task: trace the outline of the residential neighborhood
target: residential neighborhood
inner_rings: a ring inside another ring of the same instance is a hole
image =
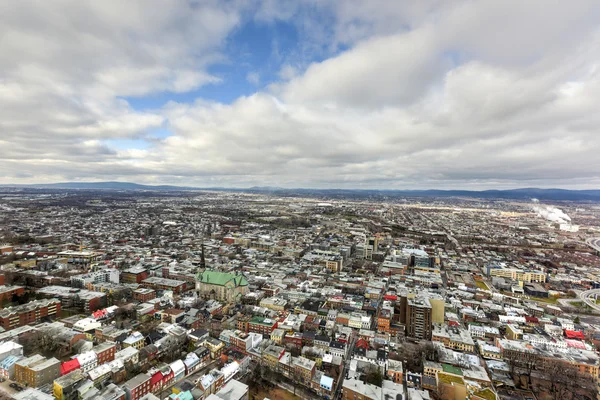
[[[190,400],[302,399],[395,400],[597,399],[600,377],[600,323],[595,290],[600,288],[600,251],[591,240],[600,229],[600,211],[584,204],[562,204],[572,221],[567,227],[542,217],[527,203],[505,200],[483,202],[473,199],[387,199],[284,197],[252,193],[196,191],[175,193],[14,191],[6,190],[0,202],[0,296],[0,391],[15,399]]]

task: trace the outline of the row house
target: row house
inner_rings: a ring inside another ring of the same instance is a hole
[[[151,376],[144,374],[139,374],[126,382],[123,386],[123,390],[125,391],[127,400],[138,400],[151,392]]]
[[[161,368],[148,371],[148,375],[150,376],[150,390],[152,393],[156,393],[160,391],[164,387],[168,386],[174,379],[174,373],[172,369],[167,365],[163,365]]]
[[[271,345],[265,349],[262,354],[262,359],[264,363],[268,365],[271,369],[276,370],[280,359],[282,358],[285,352],[285,348],[275,345]]]
[[[286,344],[290,344],[298,347],[302,347],[303,340],[303,336],[302,333],[296,332],[294,334],[290,335],[285,335],[283,342]]]
[[[315,371],[315,362],[307,358],[301,356],[292,358],[292,363],[294,370],[295,375],[300,382],[305,383],[309,383],[312,379],[314,375]]]
[[[231,344],[237,348],[244,353],[246,353],[251,349],[257,347],[259,343],[263,340],[262,334],[254,333],[248,333],[236,332],[231,338]]]

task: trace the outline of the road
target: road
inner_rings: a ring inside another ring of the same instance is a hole
[[[163,396],[167,391],[167,396],[171,394],[171,388],[178,383],[184,380],[189,380],[195,383],[196,379],[202,377],[207,371],[211,369],[220,361],[218,357],[217,359],[213,360],[209,363],[200,369],[184,377],[177,381],[173,382],[166,387],[162,388],[158,393],[160,394],[157,396],[160,399],[166,398]]]
[[[590,238],[586,240],[585,243],[593,249],[598,252],[600,252],[600,238]]]
[[[571,307],[573,306],[569,303],[581,301],[579,298],[581,294],[583,291],[576,289],[572,289],[572,291],[576,294],[577,298],[561,298],[557,299],[557,303],[561,306],[566,307]]]
[[[358,335],[354,330],[350,339],[349,344],[347,351],[347,357],[345,357],[341,374],[337,382],[335,390],[334,389],[333,399],[337,399],[341,398],[340,392],[342,387],[342,383],[345,377],[346,373],[350,367],[350,363]]]
[[[600,305],[596,304],[596,296],[600,295],[600,289],[593,289],[586,291],[582,292],[579,294],[579,298],[587,305],[594,310],[599,311],[600,311]]]

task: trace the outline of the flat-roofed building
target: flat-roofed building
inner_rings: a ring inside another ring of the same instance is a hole
[[[39,323],[43,317],[55,317],[60,313],[61,305],[61,301],[55,298],[51,298],[49,299],[36,300],[25,304],[0,310],[0,326],[6,330],[12,329],[26,325]]]
[[[91,272],[86,274],[76,275],[71,277],[71,287],[85,288],[88,284],[92,284],[104,282],[108,282],[117,284],[119,283],[120,271],[114,268],[108,268],[100,270]]]
[[[305,383],[310,383],[314,375],[315,371],[315,361],[309,359],[301,356],[297,357],[292,357],[292,364],[297,378],[300,382]]]
[[[53,393],[56,399],[61,400],[74,400],[78,398],[78,394],[76,388],[77,385],[86,378],[85,373],[81,369],[77,369],[54,380],[53,387]]]
[[[37,293],[49,297],[61,299],[62,308],[78,308],[88,313],[106,307],[106,294],[104,293],[91,291],[83,289],[55,285],[44,287],[39,289]]]
[[[151,376],[147,374],[138,374],[123,384],[123,389],[125,392],[127,400],[139,400],[143,397],[151,392]]]
[[[35,388],[51,383],[60,376],[60,361],[55,358],[46,358],[38,354],[18,361],[15,365],[15,380],[20,383]]]
[[[121,279],[120,279],[122,283],[140,283],[149,277],[149,272],[145,267],[139,266],[135,266],[122,271],[121,275]]]
[[[72,264],[78,266],[88,266],[92,264],[101,260],[104,254],[99,252],[85,251],[73,251],[69,250],[67,251],[59,252],[55,255],[59,258],[63,258],[66,259],[68,264]]]
[[[432,330],[432,308],[428,298],[426,297],[416,297],[412,298],[409,298],[407,302],[406,325],[406,332],[407,336],[422,339],[431,340]]]
[[[150,277],[143,280],[141,283],[142,286],[156,290],[168,290],[172,291],[177,294],[184,292],[186,289],[187,282],[183,281],[158,277]]]
[[[139,288],[133,291],[133,298],[141,302],[145,302],[156,298],[156,294],[155,290],[148,288]]]
[[[270,318],[257,317],[253,317],[249,322],[248,327],[249,332],[259,333],[261,334],[270,336],[272,332],[276,329],[278,324],[277,320]]]

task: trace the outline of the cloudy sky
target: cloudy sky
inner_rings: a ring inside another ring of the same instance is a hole
[[[150,1],[22,1],[0,1],[0,183],[32,183],[115,180],[151,184],[239,187],[260,186],[355,188],[463,188],[476,189],[522,187],[600,188],[600,1],[450,1],[328,0]]]

